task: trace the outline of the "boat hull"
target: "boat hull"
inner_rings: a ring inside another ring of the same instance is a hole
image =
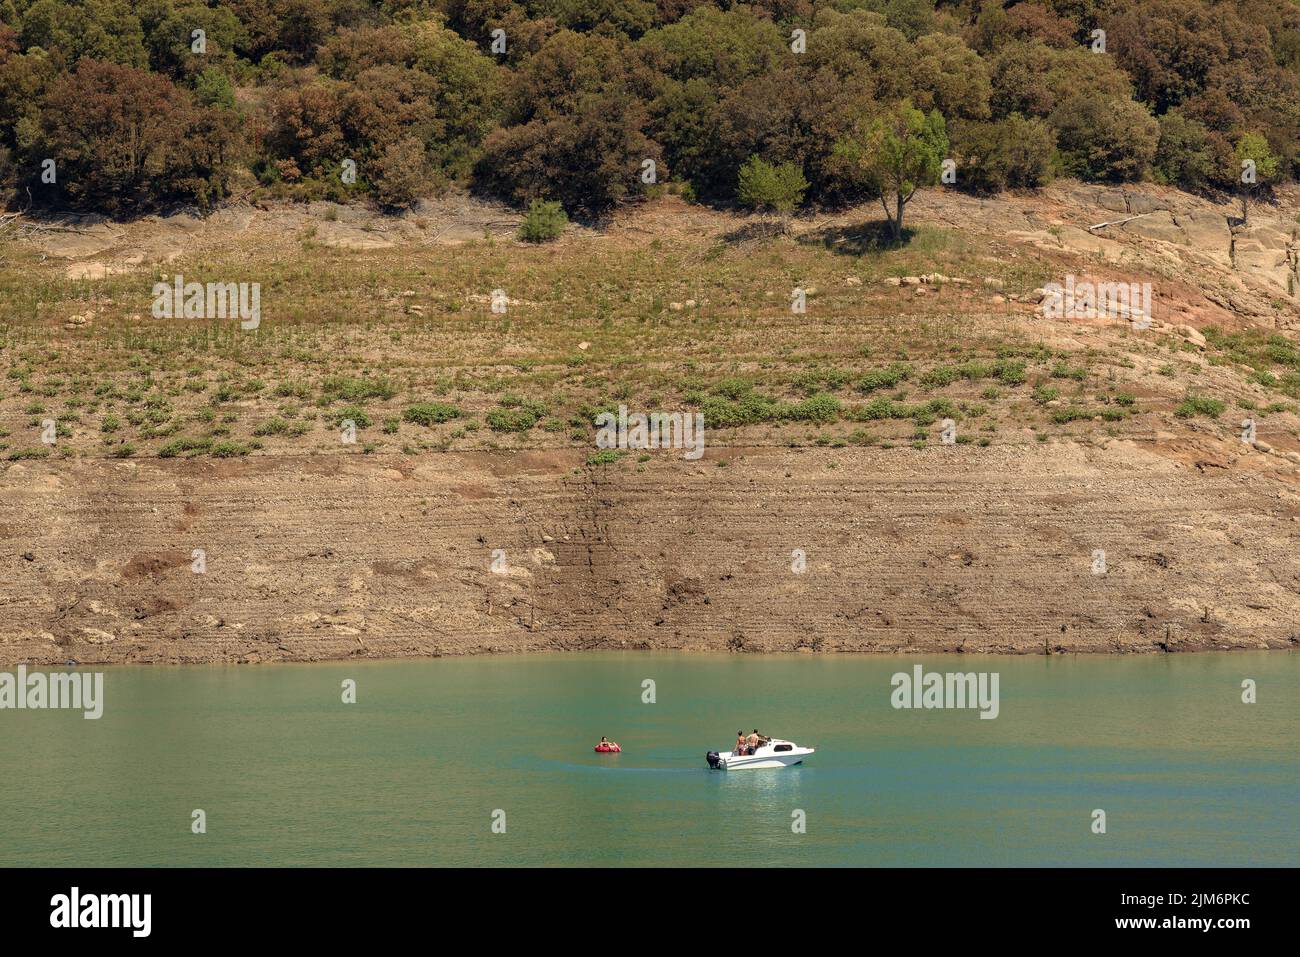
[[[706,758],[710,768],[721,770],[761,770],[785,768],[801,764],[805,757],[815,753],[815,749],[799,747],[789,742],[777,741],[759,748],[755,754],[746,754],[709,752]]]
[[[757,756],[739,756],[721,759],[720,766],[724,769],[733,771],[775,769],[794,766],[802,763],[803,757],[762,757]]]

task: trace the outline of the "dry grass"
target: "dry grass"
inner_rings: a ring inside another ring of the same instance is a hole
[[[961,441],[1029,442],[1059,435],[1150,433],[1190,391],[1213,394],[1259,414],[1290,415],[1287,380],[1250,377],[1241,341],[1211,344],[1212,365],[1177,339],[1102,329],[1088,347],[1037,319],[1029,304],[994,302],[989,278],[1009,297],[1029,292],[1062,268],[1041,256],[1008,257],[990,241],[935,227],[921,228],[904,250],[874,248],[869,231],[807,229],[800,235],[727,243],[711,233],[646,227],[601,234],[576,230],[558,244],[537,247],[491,239],[462,245],[362,252],[323,247],[307,231],[273,246],[184,254],[165,268],[194,280],[261,282],[262,325],[247,333],[235,321],[157,320],[150,316],[151,289],[163,272],[138,271],[95,281],[72,281],[28,246],[9,240],[0,257],[0,456],[19,457],[38,447],[43,419],[59,422],[58,455],[254,454],[281,450],[358,451],[590,446],[594,411],[623,402],[634,409],[728,409],[725,403],[751,393],[775,402],[756,422],[712,431],[711,444],[904,444],[939,442],[937,418],[954,417]],[[883,282],[889,277],[934,272],[971,279],[971,285],[929,284],[921,294]],[[434,401],[455,408],[442,422],[404,414],[411,406]],[[336,429],[345,417],[358,422],[358,445],[342,445]],[[798,404],[819,392],[836,398],[808,418]],[[519,417],[492,413],[523,402],[536,413],[522,430]],[[502,288],[512,300],[504,316],[490,311],[491,291]],[[792,314],[789,299],[796,286],[807,290],[807,313]],[[998,361],[1021,364],[1024,376],[996,374]],[[901,372],[889,384],[868,389],[887,368]]]

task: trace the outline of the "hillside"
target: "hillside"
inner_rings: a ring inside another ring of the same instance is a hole
[[[17,219],[0,245],[0,286],[8,300],[0,352],[1,659],[8,661],[255,661],[597,647],[763,650],[1156,651],[1294,646],[1300,590],[1294,559],[1300,526],[1300,350],[1295,346],[1297,229],[1292,193],[1238,221],[1239,209],[1164,188],[1065,182],[988,200],[937,189],[918,195],[909,245],[877,247],[878,206],[796,218],[783,236],[758,220],[663,198],[540,247],[514,239],[518,213],[455,194],[393,218],[339,206],[232,205],[202,219],[184,214],[119,223],[87,217]],[[598,453],[593,416],[622,404],[634,410],[700,410],[706,419],[705,456],[696,462],[675,451]],[[261,283],[261,325],[151,317],[153,284],[178,273],[198,281],[236,277]],[[1121,318],[1046,318],[1042,288],[1070,277],[1153,284],[1151,328]],[[343,418],[358,425],[355,445],[339,440]],[[806,292],[806,313],[791,313],[794,288]],[[47,418],[57,424],[54,446],[39,439]],[[941,441],[944,419],[954,421],[956,444]],[[494,289],[506,292],[506,312],[492,312]],[[1243,420],[1256,422],[1255,441],[1242,441]]]

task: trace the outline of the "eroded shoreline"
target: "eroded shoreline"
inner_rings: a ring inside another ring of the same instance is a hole
[[[575,451],[249,457],[241,460],[80,460],[12,464],[0,476],[0,520],[7,546],[0,663],[60,664],[315,661],[598,649],[769,652],[1132,653],[1294,648],[1300,597],[1289,584],[1300,503],[1289,484],[1263,476],[1201,473],[1129,442],[957,449],[711,449],[700,463],[657,454],[644,468],[587,466]],[[1108,555],[1105,575],[1090,568],[1097,548]],[[195,572],[195,550],[203,551],[205,569]]]

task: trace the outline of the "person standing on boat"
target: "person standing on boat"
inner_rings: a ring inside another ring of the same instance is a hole
[[[746,738],[743,731],[739,730],[737,732],[737,740],[734,749],[734,753],[738,755],[748,754]]]
[[[748,754],[754,754],[760,743],[760,737],[756,728],[747,738],[746,741],[749,749]]]

